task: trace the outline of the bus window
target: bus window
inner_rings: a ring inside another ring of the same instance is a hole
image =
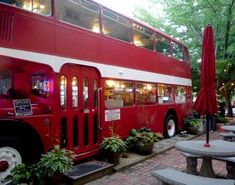
[[[182,46],[177,43],[172,42],[173,53],[172,53],[174,58],[179,59],[177,60],[183,61],[183,50]]]
[[[184,61],[188,63],[189,61],[189,56],[188,51],[186,47],[184,47],[183,53]]]
[[[50,84],[48,76],[46,73],[36,73],[31,76],[32,83],[31,88],[32,86],[32,93],[37,96],[46,97],[48,97],[50,90]]]
[[[172,86],[160,84],[158,84],[158,98],[159,104],[170,103],[174,102],[173,101],[173,90]]]
[[[88,93],[89,91],[88,87],[89,89],[88,82],[88,78],[84,78],[83,81],[83,108],[86,109],[88,108],[88,102],[89,94]]]
[[[67,79],[63,74],[60,79],[60,104],[62,109],[65,109],[67,105]]]
[[[106,108],[113,108],[126,106],[130,106],[134,104],[134,96],[133,92],[134,88],[134,83],[129,81],[108,80],[107,80],[105,82],[105,104]]]
[[[56,1],[57,5],[57,17],[61,20],[80,27],[87,29],[91,31],[99,33],[100,32],[99,27],[99,11],[98,6],[94,4],[85,0],[79,0],[81,1],[73,0],[58,0]]]
[[[136,46],[142,47],[150,50],[154,50],[154,32],[138,24],[134,23],[133,24],[133,41]]]
[[[136,103],[139,104],[151,104],[156,103],[156,86],[155,84],[147,83],[142,83],[138,82],[136,86]]]
[[[128,42],[130,42],[132,41],[131,36],[131,26],[130,21],[126,18],[115,13],[109,10],[103,9],[102,14],[102,18],[103,22],[102,29],[103,34]]]
[[[168,56],[170,56],[170,44],[169,46],[170,41],[162,36],[158,34],[156,34],[156,51],[164,54]]]
[[[72,105],[73,103],[73,108],[78,108],[78,78],[74,76],[72,79],[72,103],[73,101]]]
[[[186,91],[185,87],[176,87],[175,94],[175,102],[178,103],[185,103],[186,101]]]
[[[44,15],[51,15],[51,0],[0,0],[0,4],[1,2],[9,4],[13,6],[19,7],[32,12]]]
[[[6,70],[0,70],[0,95],[7,95],[8,88],[9,89],[13,88],[12,87],[12,76],[10,71]]]

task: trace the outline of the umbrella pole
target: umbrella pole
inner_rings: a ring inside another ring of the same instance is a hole
[[[206,143],[203,145],[206,147],[210,147],[209,140],[209,123],[210,115],[208,114],[206,114]]]

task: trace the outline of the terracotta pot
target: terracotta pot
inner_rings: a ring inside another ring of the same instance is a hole
[[[136,152],[139,154],[143,155],[147,155],[151,153],[153,149],[154,145],[154,143],[146,143],[138,142],[136,145]]]

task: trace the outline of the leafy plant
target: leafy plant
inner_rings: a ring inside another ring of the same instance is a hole
[[[197,129],[199,129],[201,123],[200,119],[192,118],[185,118],[184,121],[184,125],[186,128],[191,127]]]
[[[126,152],[127,146],[125,142],[117,135],[113,135],[109,137],[105,137],[102,142],[101,145],[102,148],[106,150],[110,150],[112,152],[117,152],[122,153]]]
[[[216,122],[219,123],[228,123],[228,119],[224,117],[220,116],[216,116]]]
[[[74,155],[72,151],[60,148],[59,145],[55,145],[54,149],[53,149],[45,154],[44,153],[40,159],[41,160],[37,163],[37,167],[42,170],[44,174],[50,177],[54,175],[54,173],[59,172],[63,173],[64,172],[69,170],[72,169],[73,165],[73,159]]]
[[[144,144],[153,143],[158,141],[164,138],[162,134],[160,133],[155,133],[150,130],[152,129],[146,128],[142,128],[138,130],[132,128],[130,136],[128,136],[126,140],[127,144],[130,149],[136,146],[137,143],[140,142]]]
[[[8,177],[8,179],[14,181],[12,182],[18,184],[21,183],[28,183],[32,181],[33,179],[33,167],[31,166],[29,166],[23,163],[16,165],[11,172],[12,173],[10,177]]]

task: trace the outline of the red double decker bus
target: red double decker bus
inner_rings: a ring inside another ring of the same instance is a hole
[[[86,158],[99,152],[101,139],[110,134],[109,126],[113,124],[118,126],[117,133],[123,138],[127,137],[132,128],[148,127],[154,131],[161,132],[167,137],[172,137],[183,125],[183,117],[192,113],[192,102],[190,64],[187,47],[175,39],[149,26],[124,16],[90,0],[0,0],[0,178],[1,184],[14,166],[20,162],[30,163],[38,160],[41,154],[51,149],[56,142],[63,147],[74,151],[78,160]]]

